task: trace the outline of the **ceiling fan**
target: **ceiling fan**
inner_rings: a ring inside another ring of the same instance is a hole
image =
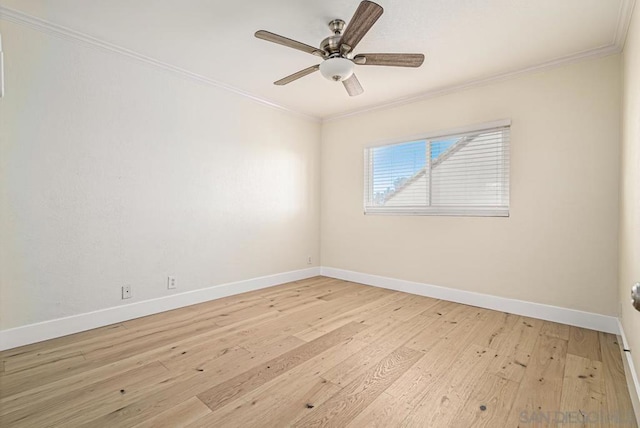
[[[331,20],[328,25],[333,34],[323,40],[318,48],[263,30],[257,31],[255,37],[315,55],[323,59],[322,63],[306,68],[273,83],[277,85],[285,85],[319,70],[324,77],[333,81],[341,81],[350,96],[355,96],[363,93],[363,89],[354,72],[354,64],[361,65],[394,66],[401,67],[420,67],[424,61],[424,54],[380,53],[369,53],[353,55],[353,51],[357,45],[383,13],[383,7],[373,2],[365,0],[360,3],[349,24],[345,27],[345,21],[338,19]]]

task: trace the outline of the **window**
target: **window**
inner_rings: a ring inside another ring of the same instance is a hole
[[[428,215],[509,216],[509,149],[510,121],[502,121],[467,129],[440,133],[403,142],[365,148],[365,213]]]

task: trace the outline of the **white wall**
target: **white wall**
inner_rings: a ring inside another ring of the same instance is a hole
[[[623,133],[621,155],[621,199],[620,222],[620,302],[622,309],[622,324],[626,334],[636,370],[640,370],[640,312],[635,311],[629,303],[629,297],[630,289],[634,282],[640,282],[640,76],[640,7],[636,4],[623,55],[624,66],[623,71],[624,76],[623,107]]]
[[[126,58],[0,20],[5,52],[7,94],[0,102],[0,330],[229,282],[307,267],[307,254],[318,264],[321,227],[323,265],[612,315],[619,306],[614,290],[618,273],[618,190],[620,98],[620,57],[614,55],[397,107],[326,122],[320,130],[320,124]],[[362,149],[368,143],[505,118],[512,119],[511,218],[484,218],[379,216],[362,214]],[[134,299],[121,301],[120,286],[132,284]],[[178,277],[178,290],[166,291],[166,275]],[[319,165],[322,133],[322,171]]]
[[[319,262],[319,123],[259,104],[225,90],[199,83],[128,58],[55,37],[5,21],[0,21],[5,56],[6,94],[0,101],[0,314],[0,330],[233,281],[308,267],[307,255]],[[134,298],[124,301],[119,298],[122,284],[132,284]],[[166,276],[177,276],[178,290],[166,290]]]
[[[620,56],[609,56],[396,107],[373,111],[327,122],[323,125],[321,168],[321,250],[323,266],[331,267],[444,286],[609,315],[617,314],[618,201],[620,118]],[[363,149],[366,144],[508,118],[512,119],[511,138],[511,218],[467,218],[463,217],[363,215]]]

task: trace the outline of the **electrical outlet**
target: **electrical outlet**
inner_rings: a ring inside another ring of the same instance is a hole
[[[126,285],[122,287],[122,299],[128,299],[132,297],[132,290],[130,285]]]
[[[176,278],[172,276],[168,276],[167,283],[167,288],[170,289],[176,289],[177,285]]]
[[[309,255],[307,260],[307,264],[310,265],[312,264],[312,256]]]

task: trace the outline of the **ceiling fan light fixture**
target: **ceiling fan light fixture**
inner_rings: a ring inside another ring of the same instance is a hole
[[[337,82],[347,80],[353,73],[354,69],[354,65],[352,61],[348,59],[340,57],[335,57],[333,58],[328,58],[320,64],[320,72],[326,79]]]

